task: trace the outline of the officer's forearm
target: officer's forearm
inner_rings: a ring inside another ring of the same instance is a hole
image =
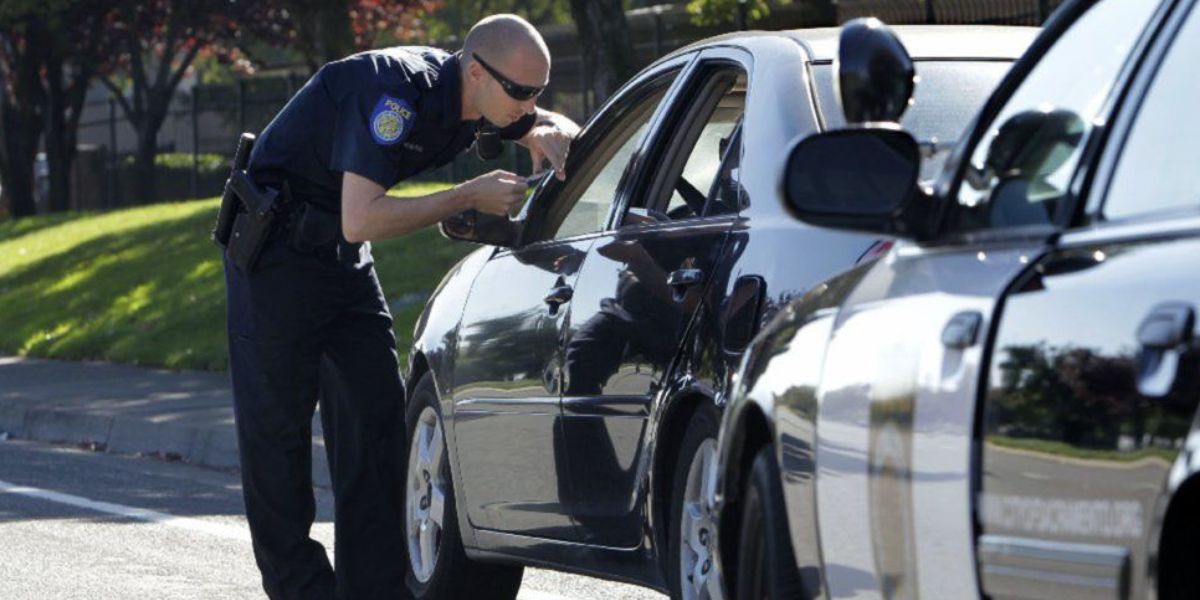
[[[353,243],[378,240],[399,236],[433,225],[470,208],[471,204],[467,191],[457,188],[412,198],[397,198],[382,194],[368,200],[355,202],[343,202],[343,234],[348,241]]]

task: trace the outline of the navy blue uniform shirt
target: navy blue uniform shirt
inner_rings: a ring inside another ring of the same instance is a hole
[[[339,209],[343,173],[349,171],[370,179],[386,189],[415,174],[448,163],[472,144],[481,121],[463,121],[459,55],[428,47],[394,47],[364,52],[324,65],[274,118],[258,138],[250,158],[250,173],[261,183],[277,182],[286,178],[308,198],[332,209]],[[499,131],[505,139],[520,139],[532,128],[536,116],[531,114]]]

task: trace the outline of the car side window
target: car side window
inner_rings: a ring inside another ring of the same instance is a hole
[[[952,232],[1056,223],[1059,210],[1063,210],[1070,180],[1119,73],[1158,4],[1145,0],[1101,0],[1082,14],[1044,54],[997,113],[971,153],[947,225]]]
[[[567,190],[561,198],[562,208],[570,207],[552,237],[557,240],[600,231],[604,229],[625,172],[637,149],[648,132],[651,118],[668,90],[672,77],[654,83],[657,89],[642,99],[630,110],[623,113],[615,124],[604,133],[604,137],[591,146],[595,150],[573,175],[579,179],[573,184],[574,192]]]
[[[1161,212],[1200,208],[1200,178],[1196,178],[1196,168],[1200,163],[1200,119],[1195,110],[1195,104],[1200,97],[1200,78],[1195,77],[1195,59],[1200,56],[1200,9],[1193,8],[1172,44],[1145,96],[1122,148],[1103,210],[1106,219],[1120,219]]]
[[[734,143],[734,132],[744,112],[745,90],[744,84],[738,89],[735,84],[721,95],[717,105],[704,123],[677,179],[666,208],[666,215],[673,220],[704,215],[704,208],[720,180],[719,174],[727,181],[736,174],[722,171],[722,160],[731,151],[740,157],[740,146]],[[725,168],[737,168],[736,160]]]
[[[671,125],[671,134],[664,137],[661,149],[653,158],[660,166],[655,179],[641,203],[624,216],[623,225],[642,225],[738,211],[740,188],[737,180],[740,164],[741,148],[739,127],[744,111],[746,95],[746,74],[742,69],[723,64],[703,74],[677,122]]]

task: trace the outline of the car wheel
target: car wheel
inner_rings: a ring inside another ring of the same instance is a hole
[[[673,481],[669,541],[670,588],[672,600],[700,600],[724,598],[723,584],[715,565],[712,550],[715,545],[715,520],[710,500],[710,491],[715,482],[716,456],[716,438],[718,431],[718,414],[712,406],[706,404],[699,407],[689,423],[680,448]]]
[[[405,479],[405,537],[408,557],[406,584],[416,599],[461,599],[512,600],[517,596],[523,573],[522,566],[485,563],[469,560],[463,549],[457,521],[454,493],[439,402],[431,375],[426,373],[414,388],[406,413],[408,448]]]
[[[766,446],[757,454],[748,477],[747,488],[743,497],[743,509],[739,537],[736,599],[789,599],[801,597],[800,583],[787,527],[784,503],[778,470],[770,446]]]

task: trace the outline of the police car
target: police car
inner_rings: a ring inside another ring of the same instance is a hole
[[[675,51],[638,74],[598,111],[572,146],[565,181],[546,179],[514,219],[460,218],[442,228],[451,237],[487,244],[449,271],[418,319],[407,376],[409,440],[406,505],[410,587],[417,597],[514,598],[524,565],[534,565],[638,583],[687,599],[719,596],[711,546],[715,523],[706,499],[713,473],[718,424],[741,356],[760,325],[792,299],[879,255],[885,235],[817,229],[798,223],[784,210],[777,175],[792,140],[845,125],[835,94],[834,65],[837,29],[731,34]],[[987,95],[1037,33],[1033,28],[969,27],[897,27],[909,48],[920,80],[903,123],[919,135],[931,174]]]
[[[1200,288],[1194,261],[1200,249],[1199,86],[1194,64],[1200,53],[1200,8],[1194,0],[1077,0],[1065,4],[983,107],[933,187],[918,187],[919,147],[910,134],[891,125],[834,131],[797,141],[782,179],[790,211],[807,225],[901,237],[887,255],[813,287],[779,314],[748,351],[723,421],[713,500],[719,511],[719,566],[732,596],[751,598],[1200,598],[1200,387],[1200,356],[1194,331]]]

